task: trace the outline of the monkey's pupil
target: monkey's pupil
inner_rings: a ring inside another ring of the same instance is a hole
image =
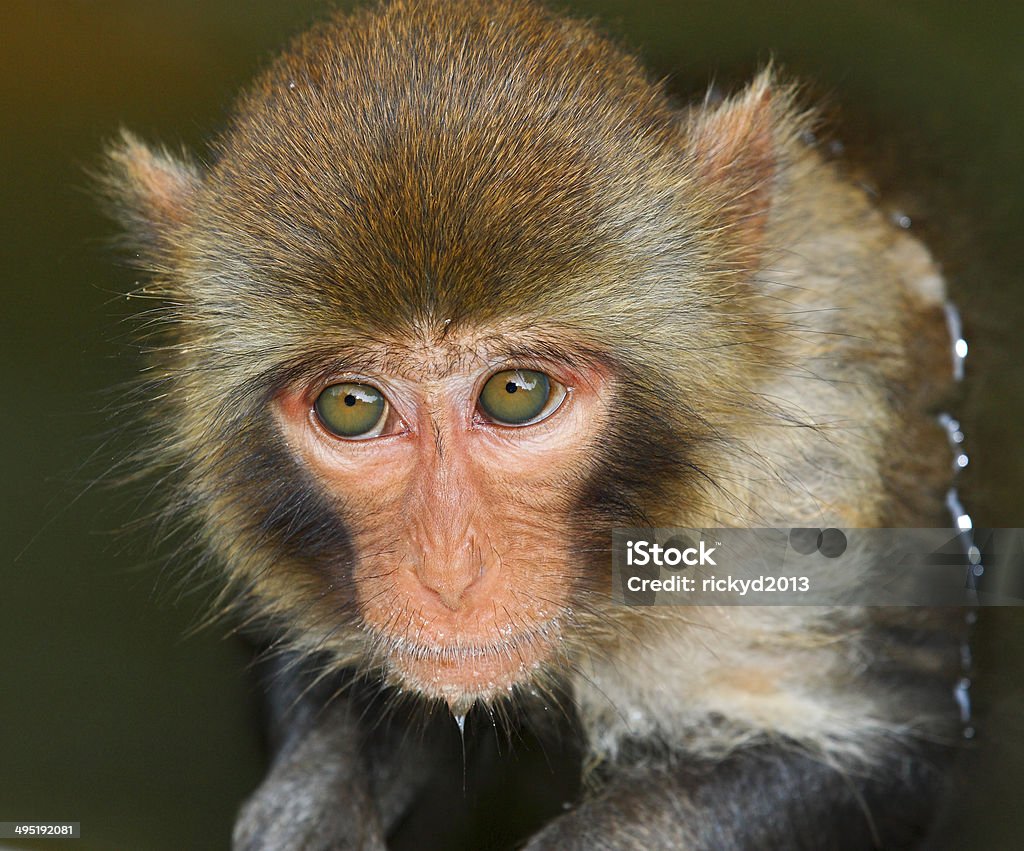
[[[506,391],[511,394],[516,392],[518,389],[518,385],[514,382],[510,381],[506,383]]]
[[[353,406],[358,402],[355,396],[351,394],[347,394],[344,399],[344,405],[351,407]]]

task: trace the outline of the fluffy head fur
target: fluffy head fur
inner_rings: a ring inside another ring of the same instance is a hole
[[[276,393],[371,345],[401,359],[447,341],[529,333],[531,352],[602,365],[617,381],[605,430],[570,492],[578,560],[565,577],[575,596],[553,621],[559,649],[534,676],[570,682],[597,749],[608,754],[630,735],[678,736],[679,729],[714,728],[700,746],[714,751],[760,735],[785,735],[829,754],[849,754],[904,728],[919,711],[893,692],[851,691],[849,678],[873,626],[864,612],[615,610],[608,603],[607,535],[612,525],[887,525],[940,518],[937,490],[947,471],[943,437],[922,414],[920,389],[945,369],[941,306],[923,281],[937,275],[924,249],[895,229],[798,138],[810,120],[768,70],[733,99],[680,111],[631,58],[587,26],[519,1],[398,2],[334,18],[298,39],[244,94],[204,170],[145,146],[127,134],[111,148],[107,184],[165,301],[163,335],[154,347],[160,402],[158,463],[174,477],[173,511],[191,518],[244,599],[275,620],[293,646],[329,652],[337,664],[372,668],[387,661],[363,629],[350,578],[360,557],[334,504],[290,450],[268,411]]]

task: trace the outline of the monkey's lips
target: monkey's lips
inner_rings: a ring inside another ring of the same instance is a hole
[[[465,712],[476,700],[487,702],[508,694],[517,686],[529,682],[534,675],[553,654],[559,635],[558,622],[553,619],[539,624],[527,631],[503,634],[491,641],[426,641],[427,635],[418,636],[416,641],[404,638],[376,636],[384,639],[389,666],[405,687],[413,689],[428,697],[444,700],[458,713]]]

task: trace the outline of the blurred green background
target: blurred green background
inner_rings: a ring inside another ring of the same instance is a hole
[[[263,757],[244,651],[215,628],[184,636],[199,619],[206,591],[191,594],[162,578],[145,531],[118,533],[134,503],[92,483],[124,448],[100,436],[117,422],[115,388],[137,370],[125,320],[132,307],[122,295],[135,281],[107,244],[114,230],[98,211],[84,171],[97,163],[101,145],[123,124],[149,138],[202,151],[203,140],[221,126],[232,96],[285,40],[326,9],[324,2],[162,0],[5,0],[0,8],[0,145],[2,193],[2,352],[4,403],[0,408],[4,508],[0,522],[0,820],[80,820],[86,849],[198,849],[226,847],[235,808],[260,777]],[[825,101],[834,136],[875,175],[882,205],[907,214],[941,260],[964,315],[971,353],[960,407],[971,458],[961,493],[978,526],[1024,526],[1024,333],[1024,107],[1024,5],[1012,2],[965,4],[959,0],[766,3],[726,0],[667,3],[578,1],[569,8],[593,16],[637,49],[682,98],[700,94],[711,79],[730,86],[771,56]],[[940,848],[1010,848],[1024,841],[1024,810],[1017,801],[1024,784],[1024,683],[1019,662],[1024,647],[1024,611],[985,610],[975,641],[978,733]]]

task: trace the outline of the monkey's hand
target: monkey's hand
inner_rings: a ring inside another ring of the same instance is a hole
[[[749,851],[768,848],[819,851],[824,848],[864,851],[882,847],[890,849],[913,847],[922,840],[941,779],[937,756],[895,746],[884,764],[850,775],[795,749],[764,746],[745,748],[717,761],[681,753],[667,761],[619,766],[611,771],[601,791],[546,826],[527,843],[526,851]]]
[[[570,812],[550,823],[530,839],[524,851],[647,851],[685,851],[700,847],[689,829],[691,813],[665,770],[630,768],[615,774],[596,796],[584,800]]]
[[[233,834],[233,851],[378,851],[386,847],[385,836],[407,809],[424,780],[429,762],[415,746],[388,738],[386,725],[380,725],[373,735],[360,728],[365,706],[356,703],[353,688],[344,695],[338,693],[346,683],[344,675],[328,677],[307,669],[293,657],[278,654],[265,663],[263,675],[267,689],[269,730],[274,757],[268,776],[241,809]]]
[[[375,802],[370,795],[370,786],[354,736],[345,736],[336,724],[320,723],[294,745],[279,754],[269,775],[242,808],[233,833],[233,851],[382,851],[385,847],[383,824]]]

